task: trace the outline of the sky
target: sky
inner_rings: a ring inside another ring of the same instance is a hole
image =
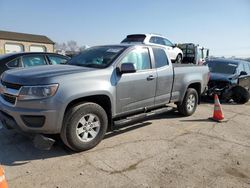
[[[199,44],[210,49],[210,54],[216,56],[222,56],[229,57],[233,56],[240,57],[250,57],[250,0],[156,0],[39,0],[0,0],[0,30],[46,35],[54,41],[60,43],[75,39],[79,46],[85,45],[94,46],[92,45],[112,44],[119,43],[127,34],[140,33],[155,33],[164,35],[170,40],[175,43],[181,43],[190,42]]]

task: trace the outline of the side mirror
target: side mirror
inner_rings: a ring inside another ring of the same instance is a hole
[[[136,72],[136,70],[133,63],[122,63],[120,69],[119,69],[121,74],[128,73],[132,73]]]
[[[243,76],[248,75],[247,72],[243,71],[241,71],[239,76]]]

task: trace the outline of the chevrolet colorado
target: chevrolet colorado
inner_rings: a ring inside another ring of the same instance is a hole
[[[91,47],[73,58],[65,65],[40,66],[28,68],[10,70],[3,73],[1,77],[0,90],[0,122],[4,127],[18,129],[23,132],[36,135],[51,134],[60,134],[63,141],[70,149],[77,151],[82,151],[95,147],[103,138],[109,126],[132,120],[133,118],[144,117],[164,111],[169,103],[175,103],[179,112],[185,116],[191,116],[195,111],[201,94],[205,89],[208,82],[208,75],[209,71],[207,66],[177,65],[173,66],[165,48],[160,46],[140,44],[121,44],[117,45],[111,45]]]

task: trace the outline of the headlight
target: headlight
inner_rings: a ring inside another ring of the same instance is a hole
[[[53,84],[51,85],[32,86],[22,86],[18,97],[18,100],[27,100],[38,99],[42,99],[50,97],[54,95],[56,95],[55,94],[57,90],[59,85],[57,84]]]

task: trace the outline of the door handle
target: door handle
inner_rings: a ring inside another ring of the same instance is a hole
[[[147,78],[148,81],[153,80],[156,78],[152,75],[149,75]]]

